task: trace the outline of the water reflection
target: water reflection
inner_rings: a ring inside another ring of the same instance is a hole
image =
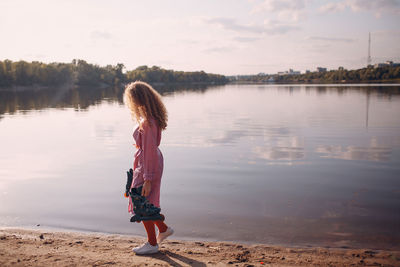
[[[253,151],[258,158],[273,161],[294,161],[303,159],[305,158],[304,139],[296,136],[290,137],[285,137],[274,140],[273,139],[262,147],[258,146],[254,147]]]
[[[289,127],[282,127],[276,126],[278,127],[273,127],[266,129],[265,133],[264,131],[264,136],[267,137],[274,137],[289,136],[289,135],[291,132]]]
[[[60,88],[56,88],[37,90],[13,91],[0,91],[0,114],[8,113],[9,115],[19,111],[24,112],[32,110],[40,110],[48,108],[67,108],[72,107],[77,111],[86,109],[90,106],[97,104],[103,101],[107,101],[114,102],[112,101],[122,102],[122,96],[123,88],[100,88],[86,87],[68,88],[62,87]]]
[[[42,89],[27,88],[23,90],[5,89],[0,89],[0,115],[5,113],[12,114],[18,111],[25,112],[31,110],[39,110],[49,108],[65,108],[72,107],[76,109],[76,111],[85,110],[90,106],[99,104],[104,101],[122,103],[124,87],[71,87],[65,86],[61,87]],[[181,92],[195,92],[204,93],[210,86],[202,84],[194,85],[185,85],[180,84],[176,85],[155,85],[155,88],[163,95],[169,95]]]
[[[163,134],[161,149],[165,157],[165,175],[163,179],[162,206],[172,224],[180,230],[177,237],[225,239],[297,245],[301,243],[331,245],[348,242],[353,245],[362,242],[381,247],[399,243],[398,224],[400,156],[400,117],[392,115],[400,112],[398,89],[366,86],[228,85],[219,87],[200,87],[176,91],[174,87],[156,87],[163,95],[169,114],[169,127]],[[127,202],[122,196],[126,169],[132,165],[133,148],[132,133],[135,126],[122,102],[123,88],[71,88],[67,90],[47,90],[19,92],[0,92],[0,148],[0,224],[14,224],[17,217],[22,225],[40,224],[58,227],[133,234],[143,233],[142,227],[128,223]],[[382,236],[381,240],[365,241],[366,232],[370,236]],[[366,128],[366,111],[369,104],[368,128]]]
[[[217,137],[213,137],[207,140],[206,143],[211,143],[215,145],[226,145],[233,144],[239,140],[242,137],[246,136],[248,133],[248,131],[244,130],[227,130],[229,131],[225,131],[222,135]]]
[[[366,147],[346,146],[346,147],[338,145],[337,146],[327,145],[321,145],[316,148],[315,152],[321,154],[321,158],[327,158],[349,160],[353,160],[376,161],[389,161],[392,151],[391,147]]]

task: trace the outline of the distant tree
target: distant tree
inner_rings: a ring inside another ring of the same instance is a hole
[[[167,70],[157,66],[149,67],[145,65],[139,67],[134,70],[124,73],[125,64],[119,63],[116,66],[110,65],[103,67],[98,66],[79,59],[75,59],[68,63],[53,63],[47,64],[36,61],[31,62],[21,61],[13,62],[9,60],[0,61],[0,87],[19,85],[29,86],[30,85],[55,86],[68,83],[82,85],[97,86],[102,85],[113,86],[125,83],[129,81],[139,80],[151,82],[166,83],[188,83],[192,82],[201,83],[225,83],[229,80],[223,75],[209,74],[203,71],[197,72],[187,72]]]

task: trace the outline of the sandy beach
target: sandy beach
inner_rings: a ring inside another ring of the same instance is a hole
[[[400,251],[387,251],[363,249],[309,248],[294,248],[264,245],[253,245],[223,242],[184,241],[171,239],[163,242],[160,247],[160,251],[156,254],[147,256],[137,256],[130,249],[143,243],[145,239],[138,237],[123,235],[37,230],[32,230],[13,228],[2,228],[0,232],[0,266],[400,266]]]

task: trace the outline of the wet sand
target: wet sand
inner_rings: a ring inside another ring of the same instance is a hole
[[[0,229],[0,266],[400,266],[400,251],[358,249],[310,248],[294,248],[264,245],[253,245],[224,242],[208,242],[184,241],[171,239],[163,242],[158,253],[150,256],[137,256],[130,249],[143,243],[145,239],[138,237],[123,235],[100,234],[73,232],[66,232],[9,228]]]

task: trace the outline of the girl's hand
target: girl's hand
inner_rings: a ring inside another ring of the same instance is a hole
[[[143,185],[142,192],[142,196],[143,196],[147,197],[150,193],[151,189],[151,182],[147,180],[146,180]]]

